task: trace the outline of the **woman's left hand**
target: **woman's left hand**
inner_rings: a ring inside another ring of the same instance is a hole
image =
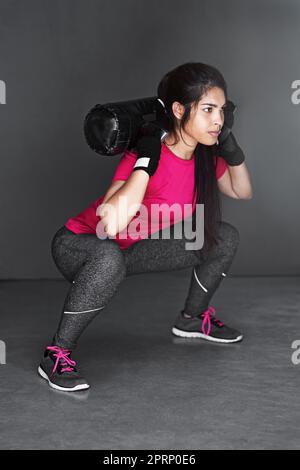
[[[235,166],[239,165],[244,162],[245,156],[242,150],[238,144],[231,130],[228,135],[224,141],[217,146],[217,155],[222,157],[226,162],[229,166]]]
[[[233,102],[228,100],[225,109],[224,124],[221,131],[220,135],[218,139],[217,154],[222,157],[223,157],[227,164],[231,166],[236,166],[241,164],[245,160],[245,156],[242,150],[239,146],[234,136],[231,131],[234,123],[234,114],[236,110],[236,106]]]

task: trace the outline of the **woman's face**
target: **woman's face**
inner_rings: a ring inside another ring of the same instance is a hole
[[[222,89],[217,87],[214,87],[209,90],[201,99],[196,106],[192,106],[189,120],[186,124],[184,130],[185,138],[188,138],[190,144],[195,144],[200,143],[206,145],[213,145],[217,143],[218,137],[224,123],[224,109],[226,101],[224,93]],[[175,117],[181,117],[180,107],[176,109],[180,114]],[[211,132],[215,132],[215,134],[211,134]],[[174,113],[176,108],[175,106]]]

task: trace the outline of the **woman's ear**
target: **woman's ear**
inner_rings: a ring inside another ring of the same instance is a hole
[[[174,103],[173,101],[172,108],[173,112],[176,118],[181,119],[185,111],[185,107],[180,103],[176,101]]]

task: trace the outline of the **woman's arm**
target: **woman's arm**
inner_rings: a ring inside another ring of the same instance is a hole
[[[123,230],[127,226],[138,210],[138,208],[142,202],[145,194],[150,176],[143,170],[134,170],[127,180],[122,184],[120,188],[114,192],[112,196],[106,199],[97,209],[96,214],[100,216],[106,232],[109,236],[114,236]]]
[[[218,186],[220,191],[226,195],[233,198],[238,199],[251,199],[253,195],[249,172],[245,162],[239,165],[233,166],[228,165],[228,168],[220,179],[218,179]]]
[[[126,183],[126,180],[115,180],[108,189],[101,204],[101,205],[108,201],[113,195],[114,194]]]

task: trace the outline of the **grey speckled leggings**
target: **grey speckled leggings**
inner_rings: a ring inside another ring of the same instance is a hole
[[[64,348],[74,349],[80,335],[97,314],[107,305],[114,295],[123,279],[127,276],[139,273],[176,270],[192,267],[191,281],[184,309],[187,314],[192,315],[198,314],[206,309],[214,293],[227,273],[234,258],[239,242],[239,234],[236,228],[225,222],[219,222],[219,244],[206,257],[201,253],[200,259],[194,250],[185,250],[185,243],[191,241],[184,238],[158,239],[145,239],[135,243],[125,250],[121,250],[115,240],[109,238],[102,240],[93,234],[75,234],[63,226],[56,233],[52,242],[52,255],[56,265],[61,273],[71,284],[69,291],[66,297],[60,322],[52,343]]]

